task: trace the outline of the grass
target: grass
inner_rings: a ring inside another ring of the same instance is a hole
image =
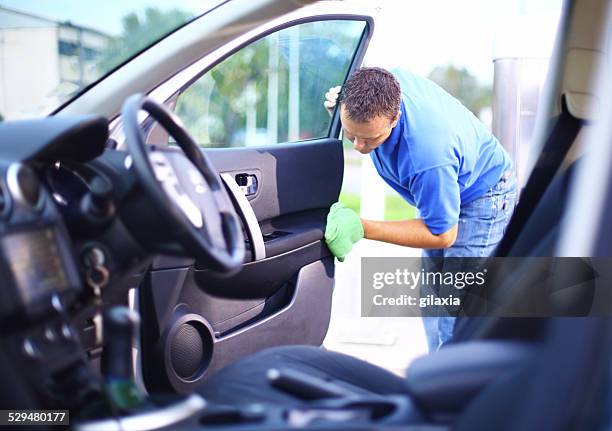
[[[344,193],[344,192],[340,194],[339,201],[349,208],[358,213],[360,213],[360,195],[355,193]]]
[[[385,198],[385,220],[401,220],[412,219],[416,217],[416,209],[404,201],[400,196],[394,195],[387,195]],[[341,193],[339,201],[349,208],[350,208],[359,213],[360,211],[361,202],[360,195],[356,193]]]
[[[385,220],[403,220],[412,219],[416,218],[416,209],[412,206],[407,203],[404,199],[397,195],[387,195],[385,198]]]

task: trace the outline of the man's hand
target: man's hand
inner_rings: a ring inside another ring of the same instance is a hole
[[[336,86],[330,88],[325,94],[324,106],[330,116],[332,115],[334,110],[336,106],[338,97],[341,90],[341,86]]]
[[[346,207],[342,203],[338,202],[333,204],[327,217],[327,223],[325,233],[325,240],[332,254],[337,257],[339,261],[343,262],[355,243],[364,237],[364,230],[359,216],[352,210]]]

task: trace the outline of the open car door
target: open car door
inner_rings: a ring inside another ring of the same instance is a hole
[[[156,258],[139,291],[139,306],[142,317],[141,362],[145,386],[152,392],[172,390],[184,393],[191,391],[214,371],[242,357],[270,346],[289,344],[321,345],[328,329],[334,280],[334,260],[323,240],[327,211],[339,196],[343,175],[343,150],[338,112],[329,114],[323,106],[325,92],[332,86],[341,85],[361,63],[373,30],[372,16],[343,13],[337,9],[343,6],[323,3],[304,8],[268,23],[229,43],[179,72],[149,93],[175,112],[218,170],[241,218],[246,240],[246,257],[241,271],[231,276],[221,277],[198,262],[168,257]],[[156,145],[172,145],[164,130],[152,122],[149,128],[145,119],[148,143]],[[122,126],[117,122],[113,124],[115,132]]]

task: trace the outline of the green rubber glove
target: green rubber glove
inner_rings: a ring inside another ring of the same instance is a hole
[[[331,206],[327,219],[327,223],[325,233],[325,240],[327,245],[334,256],[342,263],[351,250],[354,244],[364,237],[364,232],[363,227],[359,216],[354,211],[346,207],[341,202],[337,202]]]

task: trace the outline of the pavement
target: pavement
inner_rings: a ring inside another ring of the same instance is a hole
[[[420,257],[421,250],[366,240],[362,240],[356,245],[344,263],[336,262],[335,285],[330,326],[323,346],[329,350],[340,352],[356,357],[386,369],[403,377],[406,369],[412,360],[427,353],[427,346],[424,332],[420,318],[397,317],[391,318],[360,317],[360,266],[362,257],[384,256],[391,257]]]

